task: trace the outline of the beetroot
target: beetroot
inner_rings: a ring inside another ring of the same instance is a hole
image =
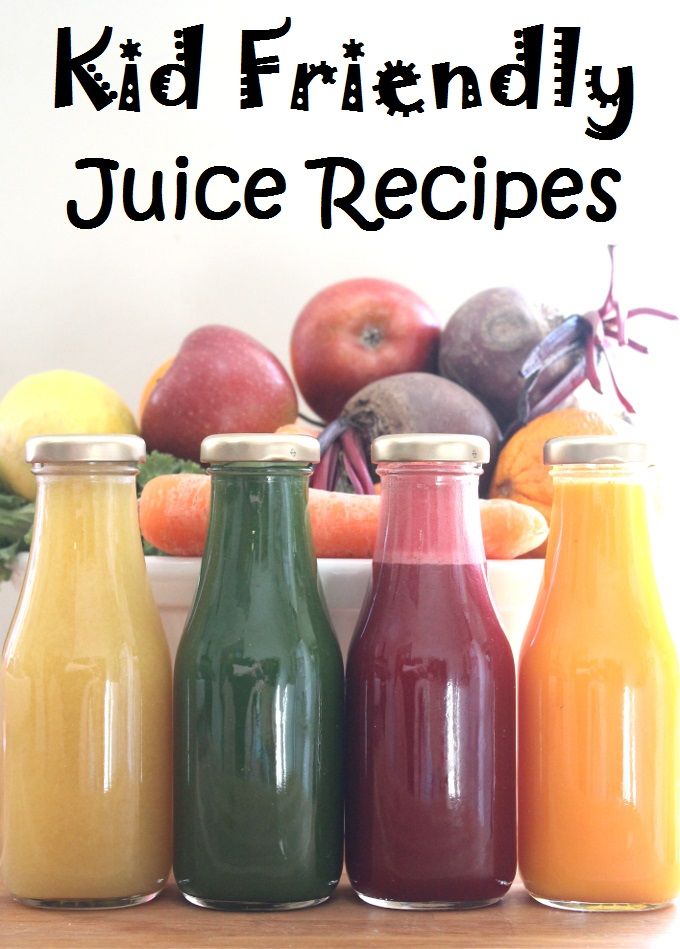
[[[491,470],[500,439],[500,430],[489,410],[472,394],[454,382],[428,373],[406,373],[384,378],[366,386],[348,401],[339,419],[329,425],[320,436],[322,460],[313,477],[313,486],[332,490],[336,485],[342,466],[355,492],[366,493],[374,491],[369,461],[371,441],[382,434],[424,433],[471,434],[484,436],[490,443],[492,463],[487,472],[487,478]]]
[[[376,437],[385,434],[418,433],[453,433],[482,435],[490,441],[493,454],[500,438],[498,426],[488,409],[471,393],[456,383],[427,373],[407,373],[385,378],[368,385],[349,400],[342,414],[351,420],[352,427],[361,433],[366,449]]]
[[[458,383],[476,395],[491,411],[503,429],[515,418],[523,383],[520,371],[527,356],[561,319],[531,306],[517,290],[505,286],[482,291],[463,303],[453,314],[442,332],[439,359],[439,372],[445,377]],[[553,380],[564,374],[569,368],[568,358],[559,361],[541,380],[541,385],[549,387]]]

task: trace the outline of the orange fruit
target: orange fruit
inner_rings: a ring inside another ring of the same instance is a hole
[[[516,432],[500,451],[489,494],[490,498],[508,498],[531,506],[543,514],[549,523],[553,491],[548,467],[543,464],[543,449],[545,442],[555,437],[615,434],[626,426],[622,419],[577,407],[570,407],[553,411],[537,417]]]
[[[140,400],[138,411],[138,417],[141,425],[142,418],[146,404],[151,393],[156,385],[169,369],[174,360],[174,355],[161,364],[152,374],[149,378],[143,390]]]
[[[322,429],[304,423],[304,421],[297,421],[295,422],[285,424],[277,428],[275,434],[309,435],[317,438]]]

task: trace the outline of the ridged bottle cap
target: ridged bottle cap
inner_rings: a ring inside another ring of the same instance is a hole
[[[545,464],[550,465],[577,464],[615,464],[632,462],[645,463],[649,460],[649,450],[647,442],[639,438],[628,438],[620,434],[613,435],[589,436],[570,436],[554,438],[545,443],[543,455]]]
[[[26,461],[30,463],[55,463],[104,462],[113,463],[117,462],[140,463],[146,459],[146,445],[142,438],[132,435],[42,435],[28,439],[25,448]]]
[[[287,434],[222,434],[209,436],[202,441],[201,448],[201,462],[208,463],[250,462],[276,462],[298,464],[314,464],[320,461],[320,448],[318,439],[312,436]]]
[[[490,458],[490,444],[484,437],[464,434],[407,434],[379,436],[372,444],[371,455],[373,463],[399,461],[462,462],[487,463]]]

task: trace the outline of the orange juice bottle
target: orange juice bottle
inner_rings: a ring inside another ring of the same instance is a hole
[[[676,651],[663,614],[652,562],[646,508],[646,448],[643,443],[616,436],[552,439],[543,453],[554,480],[553,514],[543,585],[522,646],[519,669],[519,867],[527,890],[539,901],[558,908],[581,910],[634,910],[659,908],[675,898],[680,890],[680,676]]]
[[[128,906],[149,900],[162,888],[171,866],[171,668],[168,648],[146,575],[137,516],[135,473],[145,450],[143,440],[133,436],[55,436],[28,440],[27,453],[38,482],[35,527],[26,576],[14,620],[7,637],[0,671],[2,810],[2,876],[13,897],[38,907],[83,908]]]

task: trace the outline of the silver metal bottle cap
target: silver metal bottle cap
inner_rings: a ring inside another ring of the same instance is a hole
[[[635,437],[627,437],[621,434],[595,436],[571,436],[554,438],[545,443],[543,455],[545,464],[550,465],[575,464],[616,464],[632,462],[645,463],[649,461],[649,446],[643,439]]]
[[[109,435],[44,435],[33,437],[27,440],[25,448],[26,461],[30,463],[41,463],[116,462],[139,463],[146,459],[146,445],[142,438],[132,435]]]
[[[296,464],[314,464],[320,461],[320,448],[318,439],[308,435],[280,434],[220,434],[209,436],[202,441],[200,459],[205,463],[252,462],[284,462]]]
[[[371,455],[373,463],[397,461],[465,462],[486,463],[490,459],[490,444],[484,437],[464,434],[401,434],[379,436],[372,444]]]

